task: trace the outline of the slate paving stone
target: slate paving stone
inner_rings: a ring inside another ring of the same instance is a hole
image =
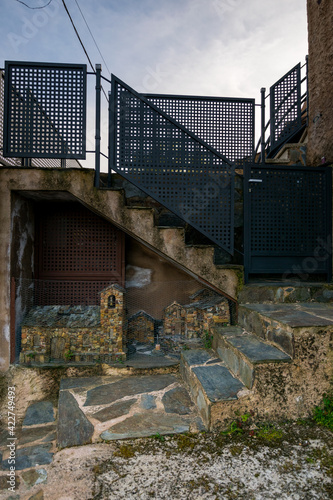
[[[103,380],[102,377],[82,377],[76,378],[72,377],[70,378],[66,378],[61,380],[60,385],[60,390],[72,389],[77,388],[81,388],[86,389],[92,387],[96,385],[102,384]],[[108,380],[111,382],[114,378],[105,377],[104,380]]]
[[[187,351],[183,351],[182,355],[185,360],[189,366],[200,365],[204,364],[211,360],[211,357],[208,352],[202,349],[192,349]]]
[[[246,304],[246,308],[253,310],[263,315],[281,322],[282,323],[287,324],[292,327],[309,327],[333,325],[333,309],[332,304],[320,304],[320,305],[305,303],[298,304]]]
[[[26,413],[23,423],[23,426],[35,425],[54,422],[54,414],[53,403],[46,401],[35,403],[29,406]]]
[[[30,497],[29,498],[28,500],[44,500],[44,495],[43,490],[39,490],[38,492]]]
[[[127,414],[130,409],[137,400],[137,399],[133,398],[133,399],[118,402],[109,407],[103,409],[93,414],[92,417],[100,421],[101,422],[105,422],[119,417],[125,414]]]
[[[232,376],[228,369],[220,365],[210,365],[208,366],[204,366],[194,367],[193,370],[200,382],[206,394],[210,401],[214,402],[226,400],[233,400],[237,399],[237,393],[245,387],[240,381]]]
[[[74,397],[70,392],[62,390],[59,397],[59,407],[57,441],[58,446],[62,448],[74,446],[78,446],[91,443],[94,430],[94,426],[89,421],[79,407]]]
[[[9,476],[5,475],[1,475],[3,476],[0,476],[0,491],[3,490],[7,490],[8,492],[9,483],[8,485]],[[16,474],[15,479],[15,487],[17,490],[20,484],[20,479]]]
[[[191,408],[193,404],[186,389],[182,387],[177,387],[172,389],[164,394],[162,398],[162,402],[167,413],[175,413],[181,415],[187,415],[191,413]]]
[[[38,484],[42,484],[47,482],[47,471],[44,469],[30,469],[32,470],[24,471],[21,475],[21,476],[23,480],[29,488],[30,488]]]
[[[21,445],[44,439],[45,440],[48,434],[55,430],[57,425],[53,424],[52,425],[48,425],[41,427],[31,428],[25,429],[27,428],[23,428],[19,436],[19,445]]]
[[[167,414],[158,412],[159,413],[151,413],[135,414],[124,421],[117,424],[101,434],[101,438],[106,441],[109,441],[117,439],[125,439],[152,436],[158,434],[162,435],[186,432],[188,432],[190,428],[189,422],[180,416]]]
[[[103,405],[114,402],[126,396],[132,396],[136,394],[148,393],[151,392],[161,390],[174,383],[177,381],[175,376],[169,374],[165,375],[145,376],[132,377],[118,380],[118,381],[111,384],[102,385],[88,391],[86,400],[83,406],[88,406]]]
[[[52,463],[53,454],[49,451],[51,448],[51,443],[46,445],[38,445],[24,448],[20,448],[16,450],[16,460],[15,464],[16,470],[21,470],[39,465],[46,465]],[[2,462],[3,469],[9,470],[11,464],[9,464],[7,459]]]
[[[242,334],[244,335],[226,336],[226,338],[231,345],[236,348],[242,353],[253,363],[262,363],[274,361],[285,361],[283,362],[291,361],[290,357],[280,350],[264,342],[259,340],[256,336],[249,334]]]
[[[155,409],[156,407],[155,397],[152,395],[148,394],[144,394],[141,396],[140,407],[146,410],[148,410]]]

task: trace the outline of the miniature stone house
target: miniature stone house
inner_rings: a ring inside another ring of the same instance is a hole
[[[184,326],[185,313],[184,309],[182,305],[175,301],[165,308],[163,312],[163,332],[165,336],[174,335],[184,335],[185,331]]]
[[[100,306],[60,306],[56,305],[46,306],[36,306],[32,308],[21,324],[21,347],[20,362],[27,363],[30,359],[42,363],[52,361],[70,360],[78,362],[101,361],[105,363],[120,359],[126,359],[125,347],[126,343],[125,290],[117,284],[113,284],[103,290],[100,294]]]
[[[165,308],[163,317],[164,335],[183,335],[187,338],[197,338],[202,336],[205,331],[209,331],[212,325],[218,323],[225,325],[230,324],[230,313],[228,300],[224,297],[204,288],[194,294],[189,298],[194,302],[184,305],[174,302]]]
[[[139,311],[133,315],[128,319],[127,340],[130,342],[135,340],[139,342],[146,343],[154,343],[155,319],[144,311]]]

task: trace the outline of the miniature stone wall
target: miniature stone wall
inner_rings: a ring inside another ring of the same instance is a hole
[[[136,340],[136,341],[144,343],[154,343],[154,339],[155,321],[153,317],[148,314],[144,311],[140,311],[128,318],[127,340],[130,341]]]

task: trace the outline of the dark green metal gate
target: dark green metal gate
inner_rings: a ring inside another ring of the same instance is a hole
[[[297,275],[303,278],[315,274],[325,274],[329,282],[331,278],[332,253],[331,248],[331,221],[332,173],[330,168],[324,167],[303,167],[287,166],[247,165],[244,174],[244,233],[245,269],[246,281],[249,274],[270,274]]]

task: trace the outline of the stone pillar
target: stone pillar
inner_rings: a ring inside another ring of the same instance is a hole
[[[309,99],[309,118],[308,137],[307,164],[313,166],[319,165],[324,161],[329,163],[333,163],[333,115],[332,111],[333,95],[333,38],[332,34],[333,22],[333,0],[307,0],[308,24],[309,62],[309,79],[308,83]]]
[[[100,299],[100,308],[101,326],[103,333],[108,335],[112,342],[113,349],[115,353],[121,353],[124,351],[126,343],[126,329],[125,306],[125,290],[117,284],[115,284],[108,287],[101,292]]]

